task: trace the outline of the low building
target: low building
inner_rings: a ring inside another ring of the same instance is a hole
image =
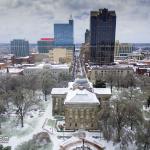
[[[140,67],[136,68],[136,73],[140,75],[144,75],[150,77],[150,68],[138,68]]]
[[[44,70],[46,70],[50,72],[57,78],[59,74],[63,73],[65,74],[69,74],[69,66],[66,64],[53,65],[48,63],[44,63],[34,66],[32,66],[24,67],[23,74],[27,76],[33,75],[37,75],[43,71]]]
[[[0,71],[0,75],[4,75],[4,77],[7,73],[8,74],[12,76],[23,75],[23,69],[22,68],[12,67],[7,68],[9,67],[5,68],[1,70]]]
[[[102,107],[103,102],[109,99],[111,95],[111,90],[108,88],[103,89],[99,88],[93,88],[92,83],[87,80],[89,79],[85,78],[78,78],[73,82],[69,82],[68,87],[66,88],[53,88],[51,93],[52,95],[53,108],[52,112],[54,116],[57,115],[61,115],[65,116],[65,129],[70,130],[84,129],[89,130],[94,130],[98,129],[98,113],[100,110],[101,105]]]
[[[37,42],[38,48],[38,52],[41,53],[49,53],[49,49],[50,51],[54,46],[54,38],[42,38]]]
[[[105,78],[109,75],[113,75],[117,77],[121,77],[120,76],[124,77],[129,74],[133,74],[134,72],[133,67],[132,67],[128,65],[114,65],[110,66],[86,66],[87,75],[91,82],[94,83],[95,83],[95,81],[100,79],[105,80]]]
[[[128,58],[128,55],[132,53],[134,49],[133,44],[129,43],[119,43],[119,42],[118,40],[115,44],[115,54],[114,52],[115,56],[115,59],[124,59]]]
[[[45,60],[49,60],[49,53],[33,53],[31,54],[33,58],[34,63],[35,62],[43,62]]]
[[[0,70],[6,68],[7,66],[7,64],[5,63],[0,63]]]
[[[49,50],[49,54],[50,62],[53,63],[59,64],[60,62],[60,64],[64,63],[71,64],[72,60],[73,62],[73,57],[74,47],[67,48],[63,48],[59,47],[61,48],[55,48],[50,51]]]
[[[33,63],[34,61],[32,56],[20,57],[14,57],[16,56],[12,57],[12,64],[18,64],[29,63]]]

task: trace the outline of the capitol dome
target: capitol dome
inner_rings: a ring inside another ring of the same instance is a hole
[[[76,78],[73,84],[73,89],[87,89],[88,91],[92,91],[92,84],[89,82],[87,78]]]

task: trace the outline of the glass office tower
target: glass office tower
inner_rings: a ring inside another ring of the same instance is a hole
[[[102,65],[108,65],[114,62],[114,53],[115,41],[116,23],[116,15],[115,11],[108,11],[108,9],[101,9],[98,11],[91,11],[90,18],[90,30],[91,34],[90,39],[90,43],[91,49],[90,47],[91,53],[90,60],[93,64]]]
[[[22,57],[29,56],[29,42],[25,40],[21,39],[13,39],[15,40],[11,41],[11,54],[13,54],[17,57]]]
[[[54,32],[55,46],[72,46],[74,44],[73,31],[73,20],[72,18],[70,19],[68,24],[54,24]]]

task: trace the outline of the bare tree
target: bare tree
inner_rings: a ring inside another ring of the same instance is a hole
[[[0,97],[0,135],[1,133],[1,125],[2,119],[2,115],[6,110],[2,97]]]
[[[12,77],[8,74],[9,75],[1,76],[0,79],[0,93],[1,97],[6,105],[7,105],[7,108],[9,108],[9,95],[10,97],[9,92],[11,89],[11,85]]]
[[[12,92],[13,104],[16,108],[16,114],[18,115],[19,119],[21,122],[21,127],[24,127],[24,118],[26,114],[33,105],[37,105],[38,103],[38,102],[33,95],[33,92],[31,90],[23,88],[18,88],[14,91],[16,92]]]
[[[121,138],[121,133],[123,128],[126,124],[126,113],[125,115],[126,109],[126,103],[122,102],[124,101],[118,100],[117,100],[113,101],[112,117],[114,126],[114,127],[116,130],[116,141],[119,142],[120,142]]]
[[[50,94],[51,90],[56,83],[56,79],[55,78],[49,71],[45,70],[40,74],[40,80],[41,84],[40,82],[42,93],[43,91],[45,101],[47,101],[47,95]]]
[[[110,103],[104,103],[102,107],[101,108],[100,112],[99,113],[99,126],[100,130],[103,134],[103,135],[106,140],[110,140],[112,137],[113,131],[111,131],[112,127],[112,123],[111,116],[112,109],[109,104]]]
[[[127,104],[126,112],[127,122],[131,129],[132,130],[133,130],[135,126],[136,128],[136,126],[141,124],[143,120],[142,107],[142,100],[140,100],[144,97],[141,96],[141,90],[137,88],[129,87],[128,89],[124,89],[120,95],[121,98],[122,96],[122,100],[124,100]]]
[[[141,124],[143,120],[143,115],[141,110],[135,102],[129,102],[128,105],[126,112],[127,110],[126,114],[127,112],[127,120],[130,126],[130,127],[132,131],[135,126],[136,128],[136,126]]]
[[[138,127],[137,129],[136,136],[136,142],[138,149],[139,150],[149,150],[150,148],[150,121],[145,121],[143,125]]]
[[[104,77],[107,83],[109,83],[109,84],[111,88],[111,93],[112,91],[112,89],[115,83],[115,75],[112,73],[110,72]]]
[[[133,74],[127,74],[124,78],[123,82],[123,86],[127,88],[130,87],[135,87],[136,86],[136,82],[135,75]]]

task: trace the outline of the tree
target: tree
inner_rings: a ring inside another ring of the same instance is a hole
[[[128,150],[128,147],[129,143],[133,143],[134,139],[135,140],[134,136],[135,138],[135,133],[131,130],[126,127],[124,127],[122,131],[122,133],[120,145],[120,149],[123,150]]]
[[[125,82],[123,82],[123,86],[127,88],[130,87],[135,87],[136,85],[136,80],[134,74],[128,74],[123,78],[126,80],[122,80]]]
[[[68,85],[68,82],[72,80],[72,75],[69,73],[60,73],[58,76],[57,82],[58,81],[56,85],[58,86],[56,87],[63,87]]]
[[[130,87],[127,89],[122,90],[122,91],[120,95],[120,97],[121,97],[124,102],[125,100],[126,106],[127,104],[126,111],[127,123],[130,127],[132,131],[137,125],[138,125],[142,123],[143,119],[143,115],[141,110],[142,110],[141,94],[141,90],[140,89],[136,89],[132,87]]]
[[[150,107],[150,95],[147,100],[147,107]]]
[[[115,75],[113,73],[109,72],[106,76],[107,77],[104,77],[107,83],[109,83],[109,84],[111,88],[111,93],[112,91],[112,89],[115,82]]]
[[[106,83],[104,81],[100,80],[96,80],[95,84],[94,85],[95,88],[106,88]]]
[[[4,147],[2,146],[4,145],[0,145],[0,150],[11,150],[11,147],[10,146]]]
[[[119,74],[114,76],[114,82],[116,83],[114,83],[117,88],[118,89],[122,87],[123,87],[123,85],[124,77],[121,75]]]
[[[102,107],[101,108],[101,109],[99,113],[99,126],[100,130],[103,134],[103,135],[106,140],[110,140],[112,136],[113,131],[111,131],[112,127],[111,113],[112,109],[109,104],[110,103],[104,103]]]
[[[2,116],[3,113],[7,111],[6,110],[4,105],[3,98],[2,100],[0,96],[0,135],[1,133],[1,128]]]
[[[10,98],[9,92],[11,89],[11,83],[12,77],[11,76],[6,74],[5,76],[1,76],[0,79],[0,91],[1,99],[3,100],[3,104],[4,102],[7,106],[8,109],[9,107],[9,96]]]
[[[24,117],[29,110],[33,105],[37,105],[38,103],[38,101],[34,98],[33,93],[31,90],[22,88],[18,88],[14,91],[16,92],[12,92],[13,103],[16,108],[16,114],[18,115],[19,119],[21,122],[21,127],[24,127]]]
[[[149,150],[150,148],[150,121],[145,121],[143,125],[142,126],[138,126],[136,134],[136,142],[138,149],[139,150]]]
[[[40,82],[42,93],[43,91],[45,101],[47,101],[47,95],[50,94],[52,88],[56,83],[56,79],[55,78],[49,71],[45,70],[40,74],[41,84]]]
[[[128,101],[128,106],[126,110],[127,123],[128,123],[132,131],[135,126],[136,128],[136,126],[141,124],[143,120],[143,115],[141,110],[138,106],[136,102]]]
[[[24,76],[22,77],[24,81],[23,82],[24,86],[23,84],[23,87],[28,89],[32,91],[34,95],[35,93],[35,91],[39,89],[40,89],[39,79],[38,75],[32,75],[28,76]]]
[[[126,119],[126,114],[125,114],[127,106],[126,103],[120,100],[117,100],[117,99],[113,101],[112,107],[113,107],[112,111],[111,115],[112,114],[113,125],[116,130],[116,141],[119,142],[120,142],[121,138],[121,133],[123,128],[126,124],[127,118]]]

